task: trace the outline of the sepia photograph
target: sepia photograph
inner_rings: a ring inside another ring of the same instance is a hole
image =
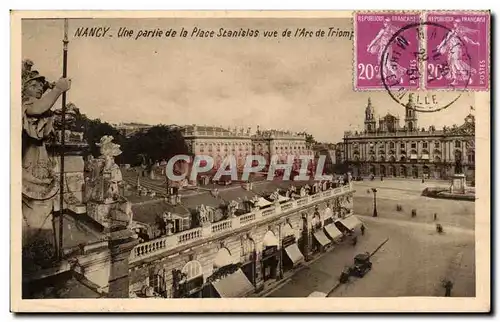
[[[396,311],[431,310],[487,312],[490,308],[490,11],[433,11],[249,12],[145,13],[12,11],[11,210],[11,309],[18,312],[57,311],[202,311],[212,302],[222,311],[372,311],[379,307]],[[109,298],[127,301],[109,304]]]

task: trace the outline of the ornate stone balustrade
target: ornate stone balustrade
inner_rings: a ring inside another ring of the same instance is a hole
[[[137,245],[133,250],[131,254],[130,262],[138,261],[153,256],[180,246],[203,240],[212,238],[217,235],[226,233],[232,230],[252,224],[255,224],[262,220],[272,218],[270,217],[284,215],[300,208],[314,204],[328,198],[344,194],[353,191],[352,183],[345,186],[317,193],[317,194],[304,197],[300,199],[289,201],[278,206],[274,205],[267,209],[263,210],[256,210],[250,213],[215,223],[203,228],[197,228],[181,232],[171,236],[166,236]]]
[[[253,221],[256,217],[256,213],[248,213],[250,214],[246,214],[239,217],[240,226]]]
[[[273,207],[271,207],[271,208],[263,210],[262,212],[262,216],[267,216],[272,215],[276,213],[276,209]]]
[[[227,220],[222,221],[212,224],[211,226],[212,230],[211,228],[212,233],[218,233],[224,231],[229,230],[233,227],[231,218]]]
[[[176,237],[177,235],[177,241],[179,245],[184,244],[191,241],[192,240],[198,239],[202,237],[202,229],[200,228],[196,228],[194,229],[188,230],[175,235]]]

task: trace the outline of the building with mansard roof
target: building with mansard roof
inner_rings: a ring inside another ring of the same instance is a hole
[[[288,156],[292,155],[298,158],[299,155],[313,155],[312,150],[306,143],[305,135],[298,134],[283,130],[262,130],[258,127],[256,133],[251,133],[251,128],[225,128],[218,126],[189,125],[182,128],[182,133],[185,139],[190,153],[197,155],[206,155],[211,156],[214,160],[214,168],[218,170],[226,156],[233,155],[235,158],[239,169],[243,168],[247,156],[254,154],[264,156],[268,165],[272,155],[278,155],[278,161],[286,162]]]
[[[456,173],[464,173],[469,181],[474,180],[475,170],[475,120],[472,114],[467,115],[464,123],[460,126],[455,125],[437,130],[433,125],[426,128],[420,127],[418,123],[418,117],[412,95],[410,95],[406,106],[403,126],[401,126],[399,116],[395,116],[388,113],[382,117],[376,118],[375,107],[369,98],[365,111],[364,127],[363,131],[345,132],[343,141],[344,155],[344,160],[348,165],[354,176],[366,176],[371,175],[393,177],[428,178],[445,179]]]

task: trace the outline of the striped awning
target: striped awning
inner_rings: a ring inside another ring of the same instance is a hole
[[[317,230],[319,231],[314,232],[313,235],[318,242],[321,246],[326,246],[331,243],[331,242],[322,230]]]
[[[304,256],[303,255],[300,251],[298,247],[297,243],[295,243],[285,248],[285,251],[288,256],[292,262],[294,266],[304,260]]]
[[[421,158],[427,160],[429,159],[429,155],[427,154],[423,154]]]
[[[248,295],[254,291],[254,287],[245,275],[239,268],[236,272],[221,279],[212,283],[216,291],[217,291],[221,298],[237,298],[244,297]]]
[[[333,240],[335,240],[341,237],[342,236],[342,232],[332,223],[333,224],[326,225],[324,228],[329,237]]]
[[[417,159],[418,158],[417,154],[411,154],[410,157],[410,159]]]

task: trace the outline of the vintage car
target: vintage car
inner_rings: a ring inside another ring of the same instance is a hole
[[[351,268],[351,275],[354,276],[358,277],[362,277],[371,270],[372,266],[372,264],[370,260],[370,254],[368,253],[363,253],[355,256],[354,260],[354,264]]]

